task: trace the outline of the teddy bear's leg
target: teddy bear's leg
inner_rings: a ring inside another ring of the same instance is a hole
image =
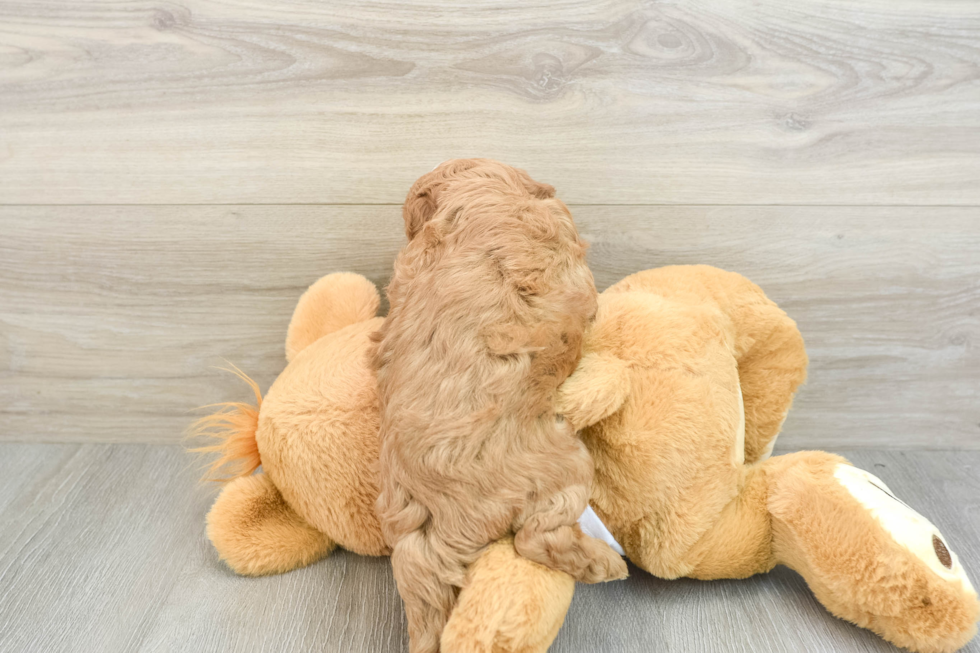
[[[513,540],[509,538],[492,544],[469,569],[466,584],[461,593],[441,638],[441,653],[545,653],[560,629],[574,592],[574,582],[568,574],[550,569],[519,556],[514,549]]]
[[[368,320],[375,316],[380,303],[379,293],[373,283],[361,275],[353,273],[333,273],[323,277],[310,286],[297,303],[288,328],[285,348],[287,361],[291,362],[298,353],[321,337],[350,325]]]
[[[879,479],[848,464],[843,458],[820,452],[803,452],[767,460],[769,489],[767,502],[772,521],[772,550],[775,560],[799,571],[822,604],[835,615],[873,631],[898,646],[925,653],[955,651],[974,636],[980,609],[976,593],[944,536],[931,523],[894,496]]]
[[[757,340],[737,358],[740,385],[744,408],[745,422],[745,463],[751,464],[769,457],[792,403],[795,391],[805,379],[808,360],[803,339],[794,321],[774,305],[759,304],[745,314],[747,319],[765,321],[769,328],[767,334]],[[736,330],[741,327],[736,320]]]
[[[977,595],[945,539],[931,523],[892,495],[879,479],[850,465],[842,457],[811,451],[775,457],[757,465],[746,467],[738,496],[723,510],[718,519],[687,554],[685,562],[693,568],[688,576],[701,579],[736,578],[767,571],[777,564],[785,564],[801,574],[819,600],[832,614],[874,631],[894,644],[925,653],[954,651],[972,638],[980,611]]]
[[[735,334],[735,349],[745,420],[745,463],[751,464],[769,457],[791,405],[795,391],[805,380],[808,361],[803,338],[795,322],[773,302],[766,297],[761,288],[740,275],[707,266],[692,266],[686,273],[697,278],[718,303],[720,309],[731,319]]]
[[[620,292],[645,291],[667,298],[676,298],[686,302],[707,300],[716,304],[722,313],[730,320],[744,406],[745,424],[745,462],[750,464],[768,457],[791,405],[794,393],[805,378],[808,361],[803,339],[794,321],[763,293],[761,288],[739,274],[704,265],[680,265],[643,271],[627,277],[605,291],[604,295]]]
[[[278,490],[264,473],[240,477],[227,484],[220,493],[207,517],[207,534],[222,559],[237,573],[245,575],[260,575],[280,573],[307,565],[330,553],[336,545],[327,536],[311,527],[286,504]]]

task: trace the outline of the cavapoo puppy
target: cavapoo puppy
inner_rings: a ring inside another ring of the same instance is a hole
[[[393,571],[407,612],[412,653],[439,651],[440,637],[468,568],[485,546],[513,531],[515,548],[523,556],[589,583],[626,577],[626,563],[606,544],[583,534],[576,521],[586,508],[593,471],[592,459],[572,428],[554,409],[556,388],[577,366],[584,331],[596,312],[597,298],[592,275],[585,262],[585,248],[566,205],[554,198],[553,187],[533,181],[525,172],[488,159],[448,161],[414,183],[403,208],[409,242],[398,255],[388,290],[390,313],[375,340],[381,414],[381,493],[377,504],[383,532],[392,550]]]

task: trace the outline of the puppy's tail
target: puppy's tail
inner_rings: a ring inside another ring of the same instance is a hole
[[[255,396],[255,404],[240,402],[227,402],[201,407],[217,409],[212,413],[197,420],[190,426],[188,438],[205,438],[212,443],[190,448],[193,453],[209,455],[217,454],[216,458],[204,465],[204,480],[226,483],[240,477],[252,474],[261,464],[261,460],[256,439],[262,396],[257,383],[232,364],[230,369],[223,369],[236,375],[250,386]]]

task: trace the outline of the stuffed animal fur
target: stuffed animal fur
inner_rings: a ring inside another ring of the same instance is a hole
[[[905,648],[925,653],[955,651],[975,635],[980,604],[963,568],[938,529],[893,496],[883,482],[840,457],[816,451],[769,457],[808,361],[796,324],[754,285],[739,275],[704,266],[679,266],[646,271],[628,277],[600,294],[597,319],[585,341],[582,362],[560,390],[559,407],[578,429],[596,462],[591,507],[636,565],[661,578],[743,578],[783,564],[799,572],[826,609]],[[378,411],[375,379],[368,364],[369,335],[380,327],[378,292],[368,280],[354,274],[333,274],[318,281],[299,299],[286,339],[287,367],[256,406],[234,404],[202,421],[201,428],[217,436],[215,470],[231,467],[232,474],[207,517],[208,535],[223,560],[238,573],[252,575],[279,573],[314,562],[339,546],[363,555],[387,555],[373,506],[377,496]],[[509,539],[493,543],[473,565],[442,637],[442,652],[529,653],[546,651],[561,625],[575,586],[570,577],[517,556]]]

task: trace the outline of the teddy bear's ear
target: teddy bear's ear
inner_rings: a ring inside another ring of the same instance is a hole
[[[285,349],[287,361],[291,361],[301,351],[320,338],[350,325],[374,318],[380,305],[380,296],[374,284],[362,275],[351,273],[334,273],[325,276],[316,282],[300,297],[288,327]]]

